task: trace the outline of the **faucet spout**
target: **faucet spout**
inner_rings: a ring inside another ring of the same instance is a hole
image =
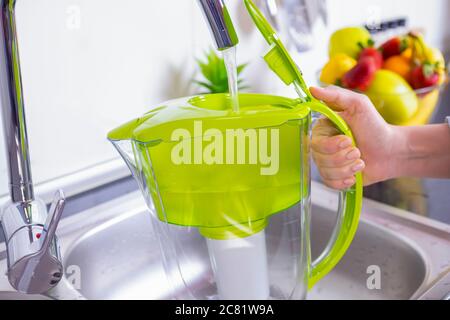
[[[7,275],[12,286],[20,292],[36,294],[44,293],[58,284],[63,274],[63,270],[58,243],[55,233],[65,202],[64,194],[59,192],[49,215],[45,203],[39,199],[35,198],[32,181],[24,101],[15,15],[16,0],[0,0],[0,103],[4,130],[10,190],[10,194],[12,202],[9,206],[2,208],[1,225],[5,236],[7,252],[8,270]]]
[[[7,159],[11,198],[13,202],[25,202],[34,200],[34,194],[30,164],[30,160],[25,116],[24,101],[17,36],[16,32],[15,11],[16,0],[0,0],[1,6],[0,19],[1,17],[0,32],[0,86],[1,102],[5,140],[7,148]]]
[[[234,27],[231,18],[223,0],[198,0],[201,8],[208,23],[210,28],[211,33],[216,43],[218,50],[222,51],[228,49],[237,45],[239,41]]]

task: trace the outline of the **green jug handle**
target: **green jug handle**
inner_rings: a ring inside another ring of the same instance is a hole
[[[352,242],[356,233],[359,223],[363,197],[363,184],[362,173],[356,174],[356,184],[351,188],[341,193],[340,197],[340,205],[337,224],[335,228],[331,239],[325,250],[319,258],[313,262],[308,282],[308,288],[312,289],[314,285],[324,277],[336,266],[346,253]],[[355,145],[355,140],[350,129],[344,120],[336,113],[323,103],[317,100],[314,100],[308,103],[311,110],[322,114],[332,121],[343,134],[351,138]]]

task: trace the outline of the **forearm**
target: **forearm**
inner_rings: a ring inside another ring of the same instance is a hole
[[[393,177],[442,178],[450,178],[450,129],[448,125],[444,124],[440,125],[431,125],[419,127],[396,127],[396,140],[393,145],[393,158],[386,161],[395,161],[395,171],[392,173]]]

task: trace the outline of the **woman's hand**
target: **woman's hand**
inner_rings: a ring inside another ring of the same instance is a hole
[[[332,188],[340,190],[348,188],[355,184],[355,174],[362,171],[365,186],[394,177],[397,165],[392,156],[394,152],[395,131],[394,127],[386,123],[368,98],[364,95],[333,86],[324,89],[320,88],[311,88],[311,93],[318,99],[326,103],[329,107],[338,112],[350,127],[355,137],[358,148],[352,146],[351,139],[339,133],[335,126],[327,119],[320,119],[313,130],[312,149],[314,158],[325,184]]]

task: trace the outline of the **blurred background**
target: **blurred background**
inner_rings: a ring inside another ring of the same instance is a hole
[[[168,99],[203,92],[192,80],[200,77],[196,59],[204,57],[204,53],[211,48],[212,41],[195,0],[180,0],[158,1],[136,0],[23,0],[17,3],[17,19],[33,175],[35,184],[42,186],[65,178],[80,179],[100,165],[116,163],[117,155],[106,139],[106,133],[126,120],[131,119]],[[328,60],[328,41],[334,30],[347,26],[363,26],[376,27],[379,40],[411,29],[422,30],[428,44],[438,48],[448,56],[450,49],[450,0],[330,0],[326,1],[270,0],[259,2],[279,29],[309,84],[314,85],[318,82],[317,73]],[[366,196],[406,209],[450,223],[450,181],[405,179],[381,184],[366,190]],[[249,64],[242,76],[249,87],[248,91],[295,96],[294,92],[283,86],[267,68],[261,58],[267,48],[245,12],[240,0],[226,0],[240,37],[238,61]],[[75,187],[71,194],[102,182],[110,182],[119,176],[125,178],[128,173],[120,161],[118,175],[106,174],[83,182],[84,188]],[[450,91],[445,89],[431,122],[443,122],[446,115],[450,115]],[[0,136],[0,198],[7,196],[8,187],[3,140]],[[400,20],[405,22],[392,25],[387,23]]]

